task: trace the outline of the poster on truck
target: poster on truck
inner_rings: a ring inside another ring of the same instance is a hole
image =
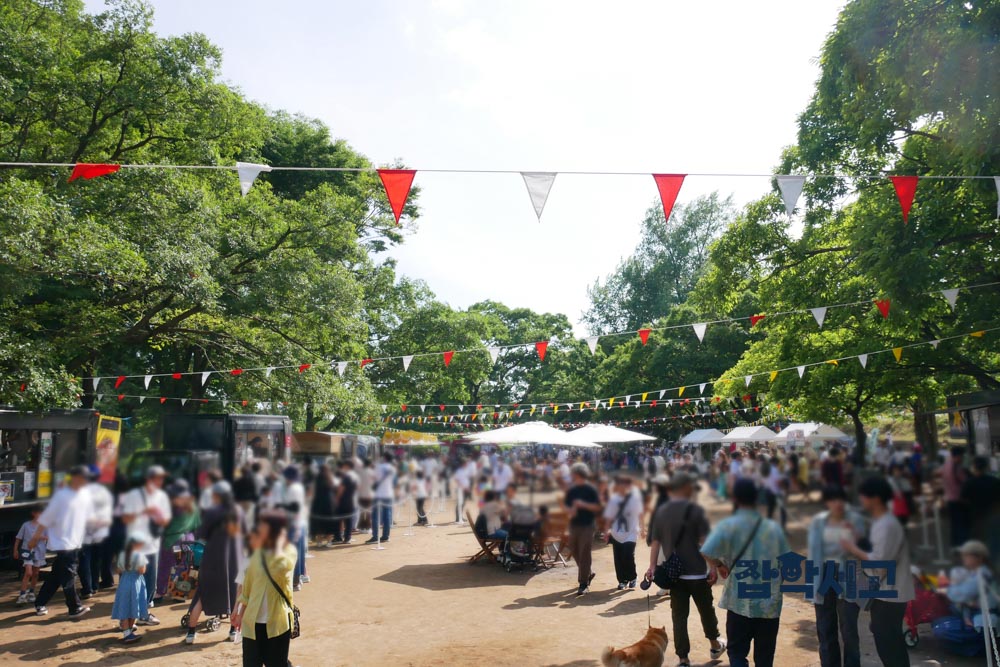
[[[42,432],[40,435],[40,454],[38,470],[38,485],[37,498],[41,499],[50,497],[52,493],[52,474],[51,465],[53,450],[53,434],[50,432]]]
[[[113,484],[115,479],[118,461],[121,432],[122,420],[114,417],[101,416],[99,420],[96,435],[96,463],[100,471],[100,482],[109,485]]]

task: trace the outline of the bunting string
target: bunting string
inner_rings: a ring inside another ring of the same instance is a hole
[[[455,354],[463,354],[488,352],[494,364],[502,354],[512,350],[534,350],[543,362],[550,341],[534,341],[528,342],[428,352],[417,352],[401,355],[371,357],[349,360],[319,361],[314,363],[275,364],[261,367],[235,368],[226,370],[214,369],[197,371],[165,372],[161,371],[138,374],[113,374],[89,376],[82,379],[90,382],[92,390],[96,391],[102,380],[113,380],[118,388],[124,381],[141,378],[148,390],[151,380],[159,378],[171,378],[176,380],[199,375],[204,386],[212,376],[223,375],[238,376],[250,372],[264,372],[269,376],[273,371],[294,369],[301,373],[318,366],[326,366],[336,369],[339,375],[343,376],[350,365],[362,368],[374,363],[401,362],[404,372],[408,371],[413,359],[438,357],[448,367]],[[703,341],[708,325],[714,325],[749,322],[752,328],[756,328],[762,320],[791,315],[811,314],[819,327],[823,326],[828,311],[874,304],[884,318],[888,318],[891,304],[889,299],[870,299],[816,307],[788,310],[742,317],[722,318],[695,323],[680,324],[601,334],[584,338],[591,352],[595,355],[599,339],[626,336],[638,336],[645,346],[651,332],[663,332],[689,328],[693,330],[699,341]],[[922,293],[926,295],[941,294],[954,312],[960,292],[998,286],[1000,281],[995,281],[953,288],[938,289]]]

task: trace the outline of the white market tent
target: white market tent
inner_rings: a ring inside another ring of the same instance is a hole
[[[771,442],[777,435],[770,429],[764,426],[746,426],[735,428],[721,439],[721,443]]]
[[[792,423],[775,436],[773,441],[780,444],[786,443],[803,442],[816,443],[826,441],[837,441],[851,438],[838,428],[829,425],[818,423]]]
[[[591,441],[584,441],[578,437],[573,437],[567,432],[552,427],[545,422],[535,421],[486,431],[467,436],[473,444],[548,444],[562,446],[588,448],[597,448],[601,446]]]
[[[687,434],[680,439],[680,443],[687,444],[721,443],[726,435],[717,429],[696,429]]]
[[[569,436],[582,442],[608,444],[647,441],[656,441],[656,437],[651,436],[608,425],[598,424],[591,424],[569,432]]]

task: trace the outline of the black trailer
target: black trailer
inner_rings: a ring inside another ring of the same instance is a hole
[[[291,459],[292,435],[292,422],[287,416],[263,415],[196,414],[166,416],[161,420],[160,448],[136,452],[131,459],[127,475],[131,483],[136,484],[140,482],[146,469],[153,464],[164,466],[170,479],[186,479],[195,491],[205,488],[207,473],[214,468],[220,470],[225,479],[232,481],[242,465],[257,460],[265,460],[271,463],[288,463]]]

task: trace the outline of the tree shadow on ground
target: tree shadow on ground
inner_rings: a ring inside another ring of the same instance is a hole
[[[57,660],[62,667],[76,667],[94,664],[91,662],[72,662],[64,659],[80,651],[94,650],[102,654],[101,663],[131,663],[139,659],[171,656],[176,657],[179,644],[187,651],[198,651],[215,645],[217,641],[205,641],[189,646],[181,644],[183,637],[178,628],[160,626],[140,633],[144,637],[139,643],[127,646],[120,642],[121,634],[117,629],[95,630],[76,632],[43,633],[37,638],[0,644],[0,654],[17,655],[19,661],[42,662]],[[176,636],[176,643],[155,645]]]
[[[406,565],[375,578],[376,581],[383,581],[436,591],[456,590],[484,586],[523,586],[534,574],[529,568],[524,571],[505,572],[499,565],[491,563],[476,564],[460,563]]]

